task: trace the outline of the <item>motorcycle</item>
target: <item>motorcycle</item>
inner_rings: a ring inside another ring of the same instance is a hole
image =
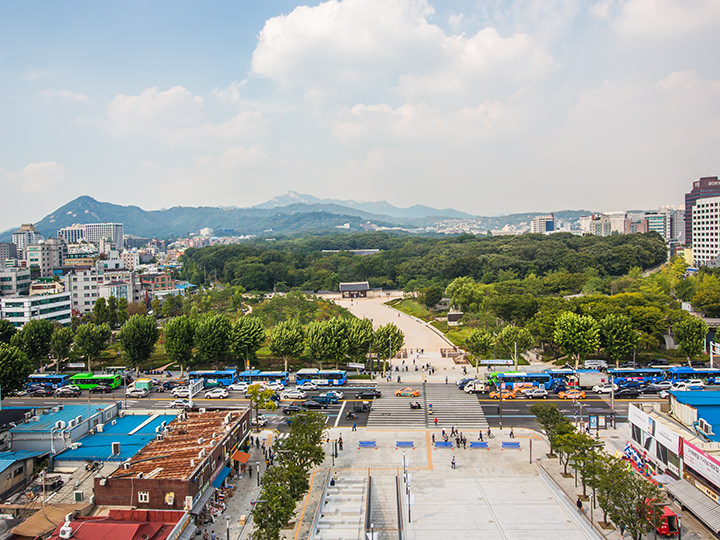
[[[345,416],[347,420],[355,419],[357,418],[356,414],[352,412],[347,412]]]

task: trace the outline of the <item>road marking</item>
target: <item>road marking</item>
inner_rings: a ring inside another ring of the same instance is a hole
[[[344,400],[342,403],[342,405],[338,413],[335,421],[334,426],[336,429],[338,426],[338,424],[342,416],[343,411],[345,407],[346,403]]]
[[[311,476],[307,493],[300,516],[298,520],[298,524],[297,531],[295,536],[295,540],[298,540],[303,519],[309,500],[309,496],[311,492],[313,485],[315,475],[319,469],[313,471]]]

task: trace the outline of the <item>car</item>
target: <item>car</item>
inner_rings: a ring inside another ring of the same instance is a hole
[[[178,382],[174,381],[167,381],[163,382],[162,387],[166,390],[172,390],[180,385]]]
[[[366,399],[379,398],[383,396],[380,390],[375,389],[373,390],[367,390],[361,391],[355,394],[355,399]]]
[[[304,391],[295,389],[283,391],[280,395],[281,399],[285,400],[304,399],[308,396]]]
[[[547,390],[543,388],[531,388],[523,392],[525,398],[530,399],[547,399],[549,394]]]
[[[54,393],[55,397],[80,397],[80,390],[77,390],[69,386],[65,386],[60,388],[56,389]]]
[[[147,397],[150,393],[145,389],[138,388],[134,388],[132,389],[128,389],[126,392],[126,397],[141,398]]]
[[[333,397],[339,400],[343,398],[344,395],[343,392],[335,390],[329,390],[319,395],[322,396],[326,396]]]
[[[704,381],[700,379],[691,379],[687,381],[686,380],[687,385],[692,388],[699,388],[704,389],[705,385]]]
[[[622,388],[615,392],[615,398],[637,398],[642,392],[637,388]]]
[[[101,384],[94,387],[89,390],[90,393],[109,393],[113,392],[111,387],[106,385]]]
[[[229,397],[229,392],[224,388],[219,387],[208,391],[206,391],[204,395],[206,399],[223,399]]]
[[[282,411],[284,415],[289,415],[301,412],[304,410],[303,408],[293,403],[293,404],[287,406],[282,409]]]
[[[605,384],[596,385],[592,387],[592,391],[598,394],[610,394],[613,390],[617,391],[619,388],[617,384],[609,383],[603,383]]]
[[[474,378],[470,377],[465,377],[456,382],[456,386],[457,385],[459,389],[463,390],[465,386],[465,385],[474,380]]]
[[[245,392],[250,384],[246,382],[238,382],[236,383],[230,384],[227,388],[228,390]]]
[[[691,360],[690,363],[691,367],[706,367],[706,362],[705,362],[701,360]]]
[[[395,392],[395,396],[402,397],[419,397],[420,393],[419,391],[410,387],[405,387],[407,388],[400,389]]]
[[[257,419],[255,418],[252,419],[251,424],[252,427],[258,427],[262,428],[266,426],[267,424],[267,420],[264,415],[259,415]]]
[[[327,405],[330,404],[335,404],[339,402],[338,398],[333,395],[319,395],[311,399],[323,404]]]
[[[631,361],[627,361],[627,362],[620,363],[619,367],[622,368],[637,368],[639,367],[636,363]]]
[[[662,381],[655,383],[649,383],[646,388],[645,391],[649,393],[655,393],[659,392],[663,390],[668,390],[672,387],[672,383],[669,381]]]
[[[516,396],[516,392],[512,390],[507,389],[503,389],[501,392],[496,390],[489,393],[489,397],[492,399],[506,399],[514,399]],[[502,391],[502,396],[500,395]]]
[[[669,362],[667,359],[663,358],[654,358],[650,363],[651,367],[653,367],[657,366],[664,367],[669,366]]]
[[[327,408],[327,404],[325,404],[313,399],[309,399],[311,400],[307,400],[302,403],[302,407],[309,409],[314,409]]]
[[[682,381],[673,383],[669,390],[681,391],[690,390],[704,390],[704,382],[697,380],[690,380],[688,381]],[[699,382],[701,384],[695,384]]]
[[[262,383],[262,385],[273,390],[274,391],[283,391],[285,387],[282,383],[275,381],[270,381],[272,382],[268,382]]]
[[[310,391],[314,391],[318,389],[318,385],[315,384],[309,381],[305,381],[301,384],[296,386],[296,389],[301,390]]]
[[[170,402],[169,401],[168,407],[171,408],[189,408],[190,406],[189,401],[184,399],[177,399]]]
[[[190,393],[189,388],[186,386],[180,386],[182,387],[177,387],[172,390],[172,395],[176,398],[189,397]]]
[[[48,397],[53,395],[53,390],[49,388],[40,386],[42,387],[31,388],[27,390],[27,394],[31,397]]]
[[[571,389],[571,390],[564,391],[559,393],[558,396],[561,399],[570,399],[574,400],[581,399],[585,399],[586,395],[584,391]]]

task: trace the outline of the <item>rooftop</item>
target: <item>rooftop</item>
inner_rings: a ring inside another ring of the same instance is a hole
[[[175,419],[176,415],[170,414],[154,415],[127,415],[123,417],[114,419],[109,423],[104,424],[102,432],[97,431],[81,439],[78,448],[65,450],[56,456],[55,461],[123,461],[132,457],[158,435],[158,430],[162,431],[162,422],[168,424]],[[112,443],[120,443],[120,454],[112,454]]]
[[[366,280],[365,282],[343,282],[339,283],[339,291],[365,291],[369,290],[369,284]]]
[[[88,403],[81,405],[77,404],[67,405],[59,405],[60,410],[52,409],[44,414],[38,414],[38,421],[30,421],[26,423],[15,427],[11,429],[11,433],[28,432],[48,432],[55,426],[58,421],[64,421],[66,425],[72,420],[78,417],[82,417],[82,421],[97,413],[115,405],[112,403]]]
[[[112,509],[107,516],[99,516],[77,517],[68,524],[72,530],[72,538],[78,540],[94,540],[106,538],[116,540],[162,540],[168,537],[183,516],[183,511],[141,510],[124,510]],[[60,530],[64,523],[56,528],[48,540],[57,540],[61,539]]]
[[[713,427],[714,434],[706,434],[709,439],[716,442],[720,441],[720,391],[696,390],[690,390],[688,391],[671,391],[672,394],[678,402],[693,407],[697,410],[697,415],[698,419],[702,419]]]
[[[110,477],[134,476],[141,472],[147,478],[186,480],[191,478],[196,468],[204,459],[199,455],[202,450],[207,454],[221,442],[227,428],[241,419],[245,411],[216,411],[200,413],[184,413],[168,424],[162,440],[153,440],[138,452],[129,463],[129,468],[117,469]]]
[[[47,453],[42,451],[7,451],[5,452],[0,452],[0,474],[15,463],[15,462],[43,455]]]

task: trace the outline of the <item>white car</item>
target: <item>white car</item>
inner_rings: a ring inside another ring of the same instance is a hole
[[[281,382],[276,381],[273,381],[266,383],[263,385],[271,389],[276,392],[283,391],[285,387]]]
[[[608,383],[604,383],[604,384],[593,386],[592,391],[599,394],[610,394],[613,390],[617,391],[619,388],[617,384]]]
[[[301,390],[310,391],[314,391],[318,389],[317,385],[309,381],[306,381],[301,384],[296,386],[296,389]]]
[[[206,392],[205,393],[205,399],[222,399],[226,398],[230,395],[227,390],[223,388],[215,388]]]
[[[670,390],[676,390],[680,391],[691,390],[704,390],[704,382],[698,379],[692,379],[694,380],[683,381],[677,382],[672,384]]]
[[[148,396],[149,392],[145,389],[130,389],[126,391],[126,397],[143,398]]]
[[[687,381],[686,381],[688,386],[691,388],[699,388],[704,389],[705,385],[704,381],[703,381],[699,379],[691,379]]]
[[[307,395],[304,391],[296,389],[291,390],[286,390],[280,394],[281,399],[287,400],[305,399]]]
[[[547,399],[549,394],[547,390],[543,388],[532,388],[524,391],[523,393],[526,399]]]
[[[184,386],[182,387],[177,387],[172,390],[172,393],[175,398],[188,397],[189,397],[190,392],[188,387]]]
[[[334,390],[330,390],[320,394],[321,397],[326,396],[335,398],[339,400],[343,398],[343,392]]]
[[[177,399],[175,400],[170,402],[168,405],[169,408],[186,408],[190,406],[188,401],[184,399]]]
[[[245,392],[247,389],[249,385],[249,383],[245,382],[238,382],[232,384],[228,386],[228,390]]]

